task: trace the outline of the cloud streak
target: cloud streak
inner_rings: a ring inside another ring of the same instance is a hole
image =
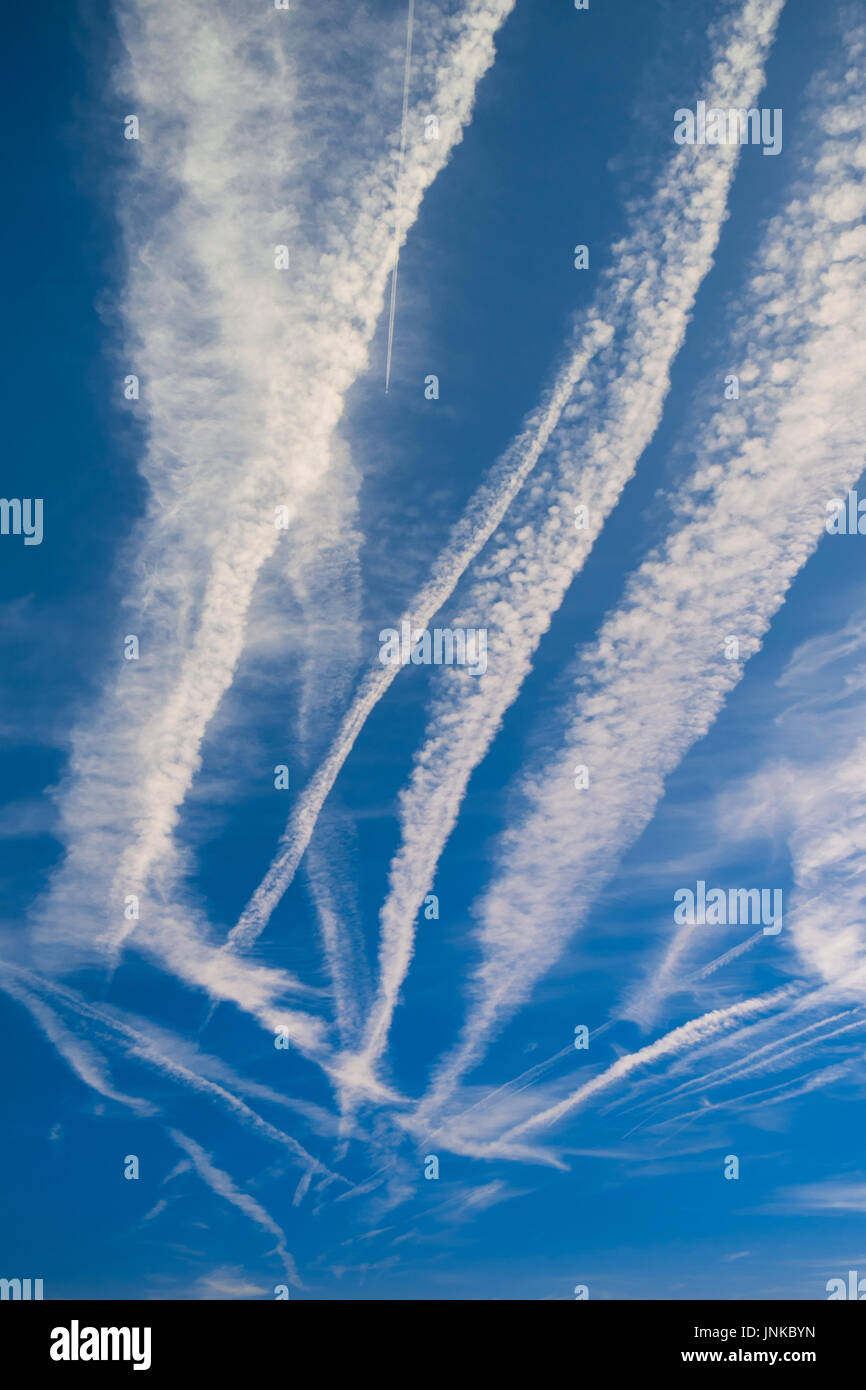
[[[380,986],[364,1039],[363,1056],[371,1067],[383,1053],[394,1009],[413,954],[417,912],[433,881],[436,865],[455,823],[472,771],[483,759],[530,670],[535,651],[659,423],[670,382],[670,368],[682,344],[697,291],[713,262],[739,150],[728,146],[700,152],[672,145],[672,155],[647,206],[633,209],[634,229],[618,246],[585,330],[591,339],[611,330],[611,345],[581,369],[578,389],[568,405],[564,390],[553,394],[562,406],[560,428],[552,438],[549,463],[512,510],[508,523],[462,593],[461,606],[475,625],[488,626],[488,671],[480,680],[449,670],[439,681],[425,739],[400,804],[402,844],[390,867],[388,896],[381,913]],[[763,83],[763,62],[771,44],[781,4],[749,4],[735,11],[718,33],[707,88],[715,105],[752,104]],[[588,509],[588,525],[575,530],[575,505]],[[647,244],[659,245],[658,254],[647,253]]]
[[[3,962],[0,974],[3,989],[26,1004],[51,1040],[80,1077],[100,1093],[147,1114],[158,1113],[154,1106],[114,1091],[101,1058],[87,1041],[71,1033],[41,996],[47,996],[57,1006],[75,1014],[108,1045],[122,1051],[125,1056],[148,1065],[169,1079],[221,1104],[234,1118],[258,1135],[288,1150],[310,1176],[317,1171],[332,1178],[337,1177],[294,1138],[264,1119],[225,1085],[204,1075],[191,1061],[226,1072],[236,1084],[243,1086],[243,1081],[214,1059],[198,1057],[195,1048],[190,1062],[183,1060],[189,1046],[140,1019],[128,1021],[115,1010],[98,1008],[70,989]]]
[[[187,861],[173,843],[183,803],[201,764],[204,735],[237,671],[260,575],[280,543],[275,510],[284,506],[289,523],[322,487],[347,390],[367,366],[393,254],[397,161],[390,105],[390,28],[378,22],[367,38],[385,42],[373,90],[379,93],[366,141],[334,140],[330,122],[344,109],[346,130],[354,128],[352,85],[321,78],[328,102],[310,101],[316,18],[293,14],[288,27],[249,0],[224,12],[198,0],[178,8],[164,0],[140,0],[120,16],[125,61],[118,79],[139,115],[141,139],[130,143],[131,180],[122,214],[130,258],[124,308],[128,358],[140,380],[148,443],[143,469],[150,491],[146,516],[137,529],[125,627],[140,640],[139,660],[122,661],[94,715],[77,729],[59,812],[68,855],[36,917],[40,946],[62,969],[90,953],[115,955],[130,936],[200,988],[235,972],[229,997],[244,1008],[250,975],[224,957],[201,959],[202,921],[166,920],[165,906]],[[513,8],[513,0],[471,0],[457,15],[429,12],[416,45],[415,90],[400,189],[401,238],[413,225],[426,189],[447,161],[471,115],[476,86],[494,59],[494,33]],[[439,141],[422,140],[421,111],[439,111]],[[140,918],[123,916],[130,894],[140,898]],[[279,246],[288,248],[288,274],[277,269]],[[323,178],[332,196],[319,206]],[[301,102],[306,116],[302,134],[296,119]]]
[[[180,1131],[171,1128],[169,1134],[177,1146],[188,1155],[197,1174],[215,1194],[240,1210],[247,1218],[261,1229],[277,1239],[276,1251],[282,1262],[289,1282],[296,1287],[303,1287],[293,1257],[288,1251],[285,1233],[257,1200],[237,1187],[230,1175],[216,1166],[211,1157],[198,1143]]]
[[[739,1002],[726,1008],[711,1011],[672,1030],[661,1038],[633,1053],[624,1055],[598,1075],[573,1091],[570,1095],[505,1132],[500,1138],[504,1144],[538,1129],[551,1127],[601,1092],[619,1083],[636,1070],[686,1050],[740,1024],[742,1020],[774,1008],[791,997],[792,988],[785,987],[769,994]]]
[[[479,1056],[501,1020],[527,999],[536,980],[553,964],[626,849],[650,820],[670,772],[713,722],[786,596],[787,588],[823,536],[826,500],[854,482],[862,467],[866,373],[859,323],[866,281],[866,228],[854,224],[866,205],[855,113],[862,103],[863,38],[856,32],[845,37],[845,75],[821,82],[814,118],[821,131],[821,145],[803,161],[808,168],[784,212],[769,222],[723,359],[739,366],[740,400],[720,403],[696,434],[698,467],[678,504],[677,524],[665,543],[634,573],[623,600],[580,661],[575,678],[576,709],[561,712],[561,736],[519,785],[520,812],[500,841],[496,876],[478,911],[482,960],[473,981],[471,1010],[458,1045],[439,1070],[428,1103],[438,1103]],[[571,772],[578,762],[590,770],[590,789],[575,792]],[[725,660],[723,646],[731,633],[739,641],[739,660]]]

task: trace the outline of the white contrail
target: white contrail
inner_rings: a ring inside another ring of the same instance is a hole
[[[726,1075],[707,1080],[698,1077],[686,1088],[676,1088],[686,1094],[692,1091],[702,1091],[735,1082],[750,1075],[774,1070],[790,1057],[807,1049],[822,1045],[828,1040],[866,1027],[866,1018],[862,1017],[836,1028],[829,1028],[823,1033],[818,1029],[849,1015],[840,1014],[829,1017],[811,1029],[803,1029],[792,1035],[776,1040],[776,1048],[766,1056],[758,1060],[750,1058],[747,1062],[725,1068]],[[818,1036],[808,1037],[790,1046],[782,1046],[795,1037],[800,1037],[814,1031]],[[670,1098],[666,1095],[660,1098],[659,1104],[666,1104]]]
[[[251,0],[221,11],[202,1],[139,0],[120,15],[130,97],[140,121],[141,138],[126,152],[140,170],[125,220],[131,261],[125,309],[131,366],[139,377],[149,430],[144,471],[151,489],[148,513],[134,540],[136,574],[123,627],[140,639],[139,660],[124,661],[92,719],[74,735],[70,777],[61,799],[61,826],[68,854],[36,916],[43,962],[49,950],[59,968],[89,952],[115,952],[130,932],[159,955],[170,932],[149,929],[183,865],[172,840],[182,805],[200,765],[202,739],[239,663],[257,579],[279,540],[275,509],[285,506],[288,519],[324,485],[330,447],[349,387],[366,367],[390,268],[395,199],[393,150],[376,161],[332,141],[333,101],[352,107],[352,92],[328,90],[328,102],[303,102],[305,119],[323,121],[300,133],[294,120],[298,67],[305,70],[301,14],[289,30]],[[405,155],[400,203],[404,236],[471,116],[476,86],[493,61],[495,33],[515,0],[470,0],[457,16],[434,11],[425,24],[409,120],[431,107],[439,113],[439,140],[410,139]],[[323,210],[315,199],[316,181],[330,178],[335,195]],[[315,219],[316,247],[305,245],[305,198]],[[377,113],[385,143],[390,104],[383,95]],[[281,276],[275,248],[287,246],[291,271]],[[140,899],[140,919],[123,915],[130,894]],[[174,965],[183,963],[183,922]]]
[[[767,939],[761,929],[705,964],[702,968],[688,975],[677,973],[682,959],[695,944],[694,927],[682,926],[670,941],[658,966],[635,986],[620,1010],[620,1017],[634,1020],[644,1028],[649,1028],[655,1021],[662,1003],[669,994],[685,989],[708,978],[717,971]]]
[[[668,389],[670,368],[681,346],[698,289],[712,264],[739,150],[726,145],[710,151],[673,145],[671,159],[648,207],[634,210],[636,229],[619,247],[596,315],[617,326],[618,350],[603,354],[589,371],[554,443],[553,465],[515,505],[507,528],[465,593],[461,610],[474,626],[489,627],[487,672],[483,677],[453,670],[441,673],[425,740],[400,803],[402,843],[391,865],[388,897],[381,912],[380,988],[365,1036],[363,1055],[371,1067],[384,1052],[394,1008],[413,954],[417,913],[433,881],[436,865],[455,823],[471,773],[486,753],[531,668],[534,652],[657,426]],[[763,66],[782,4],[760,5],[751,0],[723,27],[705,91],[712,106],[752,105],[763,83]],[[589,508],[588,526],[575,531],[574,504]],[[648,242],[661,248],[647,256]]]
[[[89,1086],[105,1097],[126,1105],[142,1115],[155,1115],[157,1109],[144,1100],[117,1092],[108,1081],[103,1061],[89,1045],[70,1034],[50,1008],[41,1000],[6,976],[2,982],[2,988],[27,1007],[74,1072]],[[178,1131],[170,1129],[168,1133],[190,1158],[199,1175],[215,1193],[236,1206],[260,1228],[277,1237],[276,1253],[280,1256],[290,1282],[300,1287],[300,1281],[294,1261],[286,1246],[285,1234],[258,1201],[239,1189],[227,1173],[217,1168],[210,1157],[196,1142]]]
[[[784,1103],[818,1089],[827,1088],[832,1082],[840,1079],[849,1072],[851,1063],[843,1063],[827,1067],[811,1073],[805,1073],[791,1081],[781,1083],[777,1086],[766,1088],[724,1101],[709,1103],[694,1110],[670,1118],[660,1123],[671,1125],[679,1124],[725,1109],[750,1110],[758,1107],[763,1111],[766,1106]],[[748,1101],[757,1102],[750,1105],[744,1103]]]
[[[615,1102],[609,1109],[620,1109],[625,1115],[651,1106],[653,1113],[663,1105],[681,1096],[713,1086],[722,1085],[754,1070],[772,1066],[778,1058],[782,1058],[804,1046],[810,1046],[823,1039],[813,1036],[841,1018],[851,1015],[850,1011],[822,1018],[793,1032],[780,1035],[753,1051],[748,1046],[755,1029],[751,1028],[742,1029],[736,1037],[724,1039],[730,1045],[738,1045],[742,1054],[733,1061],[680,1084],[660,1095],[654,1095],[644,1100],[635,1100],[634,1095],[625,1101]],[[794,1008],[786,1011],[782,1021],[786,1023],[792,1015],[811,1006],[816,997],[813,993],[798,1001]],[[692,1067],[706,1051],[714,1051],[711,1043],[708,1048],[697,1048],[684,1062]],[[642,1084],[658,1085],[657,1078]],[[795,1039],[807,1039],[790,1047]],[[866,1020],[861,1020],[854,1026],[864,1026]],[[742,1057],[748,1051],[748,1062]]]
[[[393,264],[390,299],[385,380],[385,394],[389,392],[393,340],[396,308],[396,297],[400,248],[402,235],[400,198],[406,139],[414,14],[414,0],[409,0],[404,79],[400,151],[396,190],[396,207]]]
[[[430,579],[415,596],[402,618],[417,626],[425,626],[453,592],[466,567],[492,536],[543,451],[578,380],[594,354],[610,340],[611,330],[604,323],[593,323],[581,348],[576,348],[542,405],[533,413],[522,432],[497,463],[484,485],[478,490],[433,569]],[[327,755],[292,811],[278,853],[227,939],[234,950],[245,950],[257,939],[292,880],[308,844],[323,804],[368,716],[402,667],[377,663],[364,678]]]
[[[671,1063],[667,1070],[668,1078],[687,1072],[693,1073],[696,1065],[701,1064],[707,1055],[714,1056],[727,1050],[738,1050],[741,1054],[747,1051],[754,1055],[782,1046],[791,1035],[776,1036],[769,1043],[756,1046],[756,1038],[782,1023],[787,1026],[798,1015],[811,1013],[832,1002],[831,993],[824,985],[813,989],[801,987],[801,991],[780,1018],[762,1019],[741,1028],[736,1034],[719,1036],[705,1045],[696,1045],[689,1054]],[[633,1082],[630,1097],[610,1102],[607,1109],[612,1111],[623,1107],[633,1108],[642,1103],[636,1100],[637,1095],[658,1084],[655,1077]],[[821,1017],[811,1028],[819,1028],[827,1021]],[[742,1065],[742,1058],[728,1065],[735,1067]],[[655,1099],[651,1098],[647,1103],[653,1104]]]
[[[362,590],[360,553],[364,538],[359,528],[356,497],[362,475],[351,461],[348,449],[338,449],[334,465],[343,473],[339,485],[316,505],[312,524],[307,528],[302,514],[291,545],[284,549],[286,573],[279,578],[290,583],[298,617],[284,645],[301,671],[295,741],[303,766],[313,769],[324,754],[352,696],[362,658]],[[316,917],[316,925],[330,981],[334,1018],[341,1047],[356,1046],[373,991],[354,885],[357,877],[349,867],[358,855],[356,821],[333,803],[320,821],[317,837],[308,850],[303,872]],[[331,514],[329,519],[321,503],[326,502]],[[274,623],[267,623],[269,642]]]
[[[149,1037],[144,1021],[127,1022],[113,1010],[98,1009],[72,990],[5,962],[0,962],[0,988],[26,1003],[57,1047],[87,1082],[106,1096],[152,1112],[152,1108],[116,1093],[89,1060],[92,1052],[87,1042],[67,1032],[57,1016],[39,996],[48,996],[55,1004],[69,1009],[99,1033],[108,1045],[121,1049],[125,1055],[143,1062],[175,1081],[219,1102],[242,1123],[269,1140],[286,1148],[305,1169],[310,1167],[332,1177],[336,1177],[295,1139],[267,1121],[225,1086],[210,1079],[182,1061],[176,1041],[171,1039],[174,1055],[169,1054],[159,1038]]]
[[[430,581],[416,594],[400,620],[424,628],[453,592],[462,575],[497,529],[549,443],[562,416],[583,415],[589,434],[598,408],[595,384],[584,380],[589,364],[613,342],[615,330],[625,339],[633,330],[635,370],[649,349],[647,337],[655,328],[665,340],[664,354],[672,359],[680,343],[697,288],[712,260],[735,162],[735,150],[718,146],[711,159],[692,159],[693,151],[680,149],[649,210],[638,212],[644,222],[652,215],[666,256],[663,270],[646,253],[646,227],[620,246],[597,310],[578,320],[555,383],[474,497],[434,569]],[[329,752],[292,811],[279,851],[229,937],[233,948],[245,949],[258,937],[293,878],[314,829],[319,812],[367,718],[402,667],[376,665],[364,679]],[[577,538],[566,521],[570,543],[563,547],[561,535],[547,542],[567,551],[555,572],[551,612],[591,545],[604,513],[613,506],[634,465],[619,468],[619,446],[640,452],[654,431],[667,383],[665,368],[651,363],[636,384],[621,379],[610,388],[610,408],[629,408],[631,418],[641,420],[635,440],[614,440],[608,456],[600,459],[594,494],[588,478],[579,498],[574,491],[578,478],[567,454],[577,448],[572,439],[564,442],[554,488],[568,490],[561,513],[575,500],[596,501],[595,524]],[[750,100],[761,84],[760,62],[771,41],[782,0],[761,7],[753,0],[744,9],[740,23],[722,32],[732,40],[727,62],[717,65],[714,78],[719,102]],[[601,367],[602,380],[620,373],[611,348]],[[485,678],[483,695],[489,699],[489,680]],[[501,565],[507,549],[496,553]],[[582,381],[577,401],[569,405]]]
[[[866,997],[866,932],[863,925],[866,894],[862,870],[866,838],[866,740],[855,727],[835,754],[814,765],[786,764],[772,780],[772,790],[785,798],[779,802],[780,819],[785,823],[794,876],[794,889],[789,901],[792,940],[802,960],[843,997]]]
[[[199,1177],[219,1196],[238,1208],[255,1224],[263,1230],[277,1238],[276,1252],[280,1257],[290,1283],[297,1287],[302,1286],[293,1257],[288,1251],[285,1233],[260,1203],[253,1197],[239,1189],[228,1173],[216,1167],[211,1156],[197,1143],[189,1137],[176,1129],[169,1129],[169,1134],[174,1141],[189,1157]]]
[[[501,1136],[501,1142],[507,1142],[535,1129],[549,1127],[597,1094],[622,1080],[635,1070],[661,1058],[673,1055],[734,1026],[742,1019],[770,1009],[791,997],[791,987],[783,987],[768,994],[739,1002],[726,1008],[711,1011],[678,1027],[634,1053],[624,1055],[598,1075],[578,1088],[567,1097],[510,1129]]]
[[[862,441],[866,424],[866,365],[860,324],[866,293],[866,228],[854,225],[866,207],[856,130],[863,99],[863,39],[855,34],[846,40],[845,78],[824,84],[813,120],[824,130],[817,154],[809,150],[808,174],[783,213],[768,224],[756,269],[738,302],[745,305],[725,359],[740,376],[741,399],[722,402],[702,430],[695,450],[700,463],[681,509],[686,519],[636,573],[618,610],[608,619],[578,669],[579,708],[544,767],[521,781],[523,814],[503,837],[498,874],[480,909],[482,962],[475,976],[472,1005],[458,1047],[439,1069],[427,1106],[438,1104],[479,1056],[498,1023],[527,998],[536,980],[553,964],[623,853],[651,818],[667,777],[691,745],[707,731],[760,641],[792,580],[823,536],[827,501],[853,484],[862,469]],[[578,762],[590,768],[590,790],[575,792],[571,773]],[[739,662],[724,659],[725,639],[733,633],[739,642]]]
[[[796,997],[796,986],[784,986],[768,994],[711,1011],[671,1031],[663,1037],[633,1053],[622,1055],[586,1084],[592,1088],[585,1093],[581,1086],[579,1103],[631,1077],[660,1058],[685,1055],[688,1060],[705,1044],[708,1049],[725,1045],[742,1047],[757,1024],[749,1025],[746,1021],[758,1016],[768,1025],[778,1023],[780,1007],[785,1018],[790,1000]],[[486,1159],[515,1158],[524,1146],[513,1142],[525,1124],[534,1128],[538,1114],[545,1114],[564,1103],[570,1109],[577,1090],[562,1098],[560,1083],[553,1089],[561,1094],[555,1102],[548,1102],[540,1112],[527,1114],[526,1096],[517,1107],[507,1107],[504,1118],[495,1106],[475,1132],[466,1133],[461,1122],[475,1107],[446,1113],[444,1122],[429,1134],[450,1150]],[[420,1137],[428,1132],[418,1111],[401,1121],[410,1132]],[[518,1122],[503,1122],[508,1120],[508,1108],[524,1112]],[[629,1085],[658,1085],[658,1077],[651,1076]],[[571,1148],[553,1156],[561,1163],[564,1154],[577,1152]],[[536,1156],[549,1152],[543,1148],[532,1151]],[[615,1100],[605,1108],[611,1110],[618,1106]]]
[[[118,1092],[113,1085],[103,1058],[85,1041],[77,1037],[68,1030],[55,1012],[17,980],[4,976],[0,980],[0,988],[27,1008],[47,1037],[81,1081],[102,1096],[124,1105],[143,1115],[154,1115],[157,1109],[147,1101]]]
[[[354,902],[346,902],[333,868],[335,862],[342,862],[343,841],[329,825],[310,849],[305,865],[307,881],[315,908],[319,933],[333,989],[335,1018],[340,1043],[343,1049],[356,1044],[360,1037],[364,1013],[369,1006],[372,993],[359,916]]]

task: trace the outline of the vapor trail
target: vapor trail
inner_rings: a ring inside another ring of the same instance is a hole
[[[414,14],[414,0],[409,0],[403,96],[400,152],[396,190],[396,213],[393,262],[390,299],[385,384],[385,394],[389,392],[392,350],[395,320],[397,284],[400,248],[402,235],[401,218],[401,188],[406,139]]]
[[[479,908],[481,960],[472,983],[469,1016],[453,1053],[438,1069],[426,1106],[439,1105],[477,1059],[502,1021],[527,999],[536,981],[553,964],[629,845],[648,823],[663,792],[666,777],[713,722],[761,641],[788,588],[823,536],[827,501],[852,486],[862,470],[862,441],[866,426],[866,366],[860,323],[866,292],[866,228],[857,224],[866,203],[855,131],[864,95],[862,35],[846,35],[842,76],[822,79],[813,120],[823,129],[820,147],[802,156],[802,174],[786,207],[766,228],[753,271],[738,301],[738,316],[723,360],[739,367],[740,400],[721,401],[695,431],[697,468],[675,509],[677,522],[663,546],[637,569],[621,602],[574,670],[574,700],[559,713],[559,734],[519,782],[521,812],[501,839],[496,875]],[[590,769],[590,787],[576,793],[571,774],[577,763]],[[725,639],[733,633],[739,643],[739,661],[725,660]]]
[[[440,672],[425,738],[400,803],[402,842],[390,868],[388,896],[381,912],[379,993],[369,1019],[360,1055],[371,1070],[385,1051],[394,1009],[413,954],[418,911],[433,882],[437,862],[454,827],[472,771],[482,761],[529,672],[538,645],[658,425],[669,386],[671,366],[683,342],[696,294],[713,262],[739,149],[728,146],[704,149],[673,146],[671,156],[647,206],[634,208],[634,229],[617,247],[590,321],[614,327],[613,345],[594,361],[552,441],[551,464],[517,502],[490,553],[471,577],[461,603],[473,626],[489,628],[487,672],[481,678],[457,669]],[[781,3],[766,5],[750,0],[720,28],[704,89],[712,106],[752,105],[763,83],[763,63],[772,42]],[[575,502],[586,509],[587,525],[575,530]],[[648,256],[648,241],[660,249]]]

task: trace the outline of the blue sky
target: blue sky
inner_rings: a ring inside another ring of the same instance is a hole
[[[845,4],[736,0],[721,5],[415,0],[405,89],[408,6],[134,0],[112,8],[50,4],[7,23],[15,76],[5,93],[11,185],[2,264],[8,310],[5,498],[44,500],[42,544],[3,533],[0,1004],[5,1038],[2,1275],[43,1278],[46,1297],[419,1299],[698,1298],[825,1298],[827,1280],[866,1269],[862,1043],[866,1022],[862,699],[866,681],[864,537],[828,533],[828,503],[863,488],[866,29]],[[421,629],[483,629],[487,667],[381,663],[381,633],[407,619]],[[675,143],[675,111],[708,108],[781,111],[782,147]],[[674,894],[697,887],[781,893],[783,922],[677,923]],[[395,251],[399,245],[389,391],[384,390]]]

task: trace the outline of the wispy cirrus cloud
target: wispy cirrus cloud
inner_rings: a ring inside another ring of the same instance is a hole
[[[624,1055],[562,1100],[515,1126],[501,1136],[504,1143],[536,1130],[552,1126],[602,1091],[617,1084],[633,1072],[658,1060],[692,1048],[699,1043],[738,1026],[743,1020],[762,1012],[773,1011],[792,997],[792,987],[784,987],[767,995],[741,1001],[724,1009],[713,1010],[674,1029],[660,1038],[633,1053]]]
[[[82,1080],[106,1097],[116,1100],[144,1114],[158,1114],[157,1106],[116,1091],[110,1079],[107,1064],[88,1038],[73,1033],[62,1020],[62,1011],[79,1019],[101,1044],[160,1072],[165,1077],[219,1104],[243,1125],[264,1138],[285,1148],[310,1174],[320,1169],[323,1176],[336,1176],[293,1137],[267,1121],[242,1100],[235,1090],[243,1090],[248,1084],[220,1060],[204,1056],[194,1046],[143,1019],[126,1017],[118,1009],[93,1005],[69,988],[4,962],[0,964],[0,988],[25,1003],[52,1043]],[[291,1105],[291,1099],[271,1096],[266,1087],[252,1087],[263,1098]],[[300,1110],[315,1126],[318,1108],[300,1105]],[[219,1081],[208,1075],[207,1071],[217,1074]]]
[[[856,613],[840,627],[805,641],[796,648],[774,686],[779,707],[761,747],[761,759],[755,771],[727,786],[706,811],[717,842],[735,851],[748,839],[771,840],[786,847],[794,882],[787,896],[787,941],[797,953],[797,965],[827,982],[829,996],[845,1002],[862,1000],[866,986],[862,875],[864,806],[862,791],[866,746],[861,734],[866,684],[866,628]],[[655,1007],[676,978],[674,967],[695,931],[679,931],[650,984],[650,992],[636,990],[628,1015],[644,1017],[647,1006]],[[857,585],[846,600],[856,607],[861,593]]]
[[[288,1250],[285,1233],[258,1201],[238,1187],[229,1174],[215,1165],[211,1156],[195,1141],[180,1131],[173,1129],[169,1133],[174,1142],[188,1155],[197,1174],[215,1194],[236,1207],[263,1231],[277,1238],[276,1252],[282,1261],[289,1282],[297,1287],[303,1287],[293,1258]]]
[[[855,482],[861,469],[866,369],[858,327],[866,283],[866,230],[855,222],[866,204],[855,115],[862,102],[863,35],[855,31],[844,36],[844,75],[825,77],[813,90],[821,147],[803,157],[801,181],[785,212],[770,221],[736,316],[724,360],[739,364],[740,398],[713,408],[696,438],[697,469],[679,506],[678,523],[665,543],[634,573],[623,600],[580,661],[575,680],[578,712],[562,711],[562,735],[519,785],[519,811],[501,842],[497,874],[479,909],[482,960],[472,984],[470,1014],[457,1047],[438,1070],[427,1104],[437,1105],[481,1053],[500,1021],[526,1000],[536,980],[551,966],[624,852],[650,819],[668,776],[692,744],[708,730],[761,640],[795,576],[823,536],[826,500]],[[579,762],[590,769],[590,790],[575,791],[570,770]],[[739,642],[739,660],[725,660],[723,643],[733,633]]]
[[[121,661],[96,711],[78,727],[59,812],[67,856],[36,916],[42,964],[50,954],[59,969],[93,954],[113,956],[129,936],[194,985],[246,1008],[264,1004],[266,973],[211,949],[204,914],[166,909],[187,862],[173,843],[182,805],[201,765],[204,734],[238,669],[259,578],[280,542],[275,509],[284,506],[289,523],[323,486],[335,430],[350,386],[366,367],[391,265],[395,218],[405,238],[431,182],[444,165],[472,114],[476,85],[493,61],[495,33],[515,0],[472,0],[455,15],[434,8],[416,36],[407,148],[399,186],[391,95],[402,83],[394,23],[367,18],[367,49],[382,55],[358,90],[324,70],[315,102],[317,34],[316,16],[280,15],[249,2],[225,12],[198,0],[179,8],[162,0],[140,0],[120,16],[124,54],[118,80],[140,119],[140,141],[129,143],[130,181],[121,214],[129,252],[124,311],[128,369],[139,377],[148,439],[143,471],[150,490],[146,515],[135,531],[124,626],[140,640],[139,660]],[[425,142],[421,115],[430,108],[439,114],[439,139]],[[358,100],[368,103],[364,139],[356,139]],[[140,898],[140,918],[123,915],[129,894]],[[276,248],[288,248],[289,271],[276,269]]]
[[[866,1182],[850,1178],[846,1179],[834,1179],[782,1189],[779,1194],[780,1203],[787,1209],[799,1211],[837,1212],[866,1212]]]
[[[400,796],[401,845],[391,865],[388,896],[381,912],[380,991],[368,1022],[362,1053],[367,1066],[374,1066],[384,1050],[395,1005],[413,954],[416,916],[435,875],[436,864],[455,825],[471,773],[485,755],[532,666],[534,653],[657,427],[669,386],[671,366],[682,344],[696,294],[714,259],[739,150],[729,145],[703,152],[672,145],[672,153],[647,205],[633,208],[634,230],[616,246],[594,309],[580,336],[611,332],[611,343],[583,366],[575,390],[565,399],[543,469],[512,506],[506,522],[460,594],[461,615],[470,614],[472,624],[488,627],[488,670],[480,680],[449,670],[438,683],[425,736],[409,784]],[[731,13],[716,35],[706,89],[716,105],[751,104],[763,85],[763,63],[771,45],[781,4],[757,5],[750,2]],[[575,506],[586,507],[588,524],[575,530]],[[657,255],[646,254],[647,237],[661,248]]]
[[[318,1168],[332,1178],[336,1176],[305,1151],[300,1144],[265,1121],[225,1088],[189,1071],[181,1062],[157,1051],[146,1038],[115,1018],[108,1018],[64,988],[45,983],[42,991],[60,999],[82,1017],[101,1024],[104,1037],[112,1031],[124,1039],[127,1054],[157,1067],[163,1074],[223,1103],[242,1121],[261,1135],[285,1146],[307,1166],[296,1194],[296,1203],[301,1200]],[[2,970],[2,989],[23,1004],[76,1076],[100,1095],[121,1104],[146,1118],[160,1115],[160,1108],[143,1099],[118,1091],[111,1081],[109,1069],[101,1053],[88,1041],[71,1032],[59,1016],[33,989],[26,988],[22,980],[37,987],[43,983],[5,963]],[[276,1252],[283,1265],[288,1281],[298,1287],[302,1286],[293,1257],[287,1249],[285,1234],[258,1200],[240,1189],[229,1174],[218,1167],[203,1147],[185,1133],[169,1126],[166,1132],[185,1153],[197,1174],[216,1194],[239,1209],[252,1223],[277,1238]],[[153,1206],[146,1219],[155,1218],[165,1206],[164,1201]],[[185,1170],[188,1165],[181,1164],[170,1177]]]
[[[358,1076],[383,1050],[394,1005],[413,950],[414,919],[456,815],[471,770],[483,756],[530,666],[532,653],[657,424],[668,383],[667,370],[680,345],[695,294],[712,261],[735,163],[735,150],[721,146],[714,161],[694,161],[681,149],[649,205],[634,210],[642,230],[618,246],[596,308],[577,324],[555,383],[471,502],[425,586],[416,594],[403,617],[423,628],[453,592],[463,574],[512,508],[513,519],[466,601],[486,624],[492,615],[502,633],[499,685],[491,673],[479,682],[453,682],[443,689],[411,782],[401,799],[402,848],[392,866],[390,895],[383,909],[379,994],[367,1025]],[[384,695],[400,668],[381,665],[364,679],[331,748],[292,813],[278,853],[229,937],[242,950],[258,937],[298,868],[325,800],[369,713]],[[762,83],[762,66],[782,4],[747,4],[720,33],[712,78],[719,102],[751,101]],[[561,420],[582,422],[565,430],[555,449],[555,462],[538,481],[551,487],[559,500],[538,520],[537,492],[520,508],[513,503],[550,443]],[[578,538],[571,526],[575,489],[591,513],[591,525]],[[664,251],[659,261],[645,256],[645,223],[657,224]],[[576,462],[588,450],[593,465]],[[597,424],[603,408],[607,432]],[[509,586],[499,583],[508,570]]]
[[[448,546],[435,561],[430,578],[414,597],[403,618],[415,625],[425,626],[452,594],[465,570],[491,537],[544,450],[578,379],[591,359],[611,337],[610,327],[599,321],[592,324],[586,338],[569,359],[554,386],[473,497],[465,513],[456,526]],[[401,666],[377,664],[366,676],[342,721],[338,735],[291,814],[276,855],[228,938],[234,950],[245,950],[259,937],[279,901],[292,881],[315,828],[321,809],[370,712],[389,689]]]
[[[4,975],[2,986],[4,991],[23,1005],[66,1063],[82,1082],[102,1096],[115,1101],[144,1115],[156,1114],[156,1107],[143,1098],[130,1096],[118,1090],[114,1085],[104,1058],[88,1041],[78,1036],[66,1027],[59,1015],[36,994],[26,988],[21,980]]]

